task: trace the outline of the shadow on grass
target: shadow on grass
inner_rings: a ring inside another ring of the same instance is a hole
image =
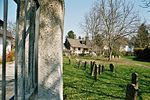
[[[120,96],[116,96],[109,94],[106,93],[102,91],[95,91],[87,89],[77,87],[67,84],[68,87],[73,88],[79,91],[75,93],[64,94],[67,96],[68,95],[73,95],[81,93],[79,94],[84,93],[85,93],[89,95],[96,95],[94,94],[99,95],[100,95],[113,98],[118,99],[124,99],[124,98]]]
[[[134,57],[135,58],[131,58],[135,61],[139,61],[144,62],[150,62],[150,59],[142,59]]]

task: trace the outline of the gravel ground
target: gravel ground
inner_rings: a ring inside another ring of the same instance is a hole
[[[6,100],[9,100],[14,94],[14,62],[10,62],[12,63],[7,63],[6,66]],[[2,64],[0,64],[0,100],[1,100],[1,96],[2,84]]]

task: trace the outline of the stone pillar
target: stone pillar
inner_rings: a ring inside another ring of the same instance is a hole
[[[38,79],[38,100],[63,100],[63,73],[62,68],[63,64],[63,57],[62,53],[63,43],[63,37],[64,11],[64,1],[62,0],[39,0],[41,9],[40,18],[40,27],[39,46],[39,60]]]

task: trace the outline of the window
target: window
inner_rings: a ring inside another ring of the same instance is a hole
[[[80,50],[80,48],[77,49]]]

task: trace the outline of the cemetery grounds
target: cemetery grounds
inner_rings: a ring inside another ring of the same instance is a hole
[[[127,57],[118,59],[114,59],[110,62],[107,61],[107,59],[98,57],[90,58],[92,57],[81,57],[75,58],[77,57],[71,57],[71,64],[69,64],[69,59],[68,57],[64,57],[63,66],[63,80],[64,88],[63,86],[64,98],[66,100],[124,100],[126,95],[126,87],[128,83],[131,83],[131,75],[136,72],[138,75],[138,88],[139,86],[138,93],[138,100],[150,100],[150,62],[138,61],[133,60],[133,57]],[[104,65],[105,70],[99,75],[97,80],[94,80],[94,77],[90,75],[90,61],[95,61],[97,65],[98,64]],[[78,67],[78,63],[79,59],[82,62],[87,61],[87,65],[86,70],[83,66],[85,65],[80,65],[80,67]],[[109,64],[113,63],[115,67],[115,71],[112,73],[109,68]]]

